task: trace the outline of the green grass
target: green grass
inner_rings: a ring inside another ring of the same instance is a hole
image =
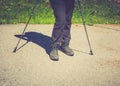
[[[84,6],[83,13],[84,19],[86,23],[86,24],[90,25],[95,24],[120,24],[120,17],[118,13],[119,13],[119,10],[116,10],[101,6],[96,6],[92,7],[91,5],[89,6]],[[18,11],[14,10],[14,9],[10,11],[3,11],[2,16],[1,18],[0,16],[0,23],[3,24],[7,24],[5,23],[10,24],[8,23],[12,24],[21,23],[26,23],[28,20],[32,10],[31,6],[29,7],[28,7],[24,9],[20,10],[19,8]],[[50,6],[48,5],[39,5],[35,10],[35,11],[30,21],[31,24],[53,24],[54,22],[54,17],[53,12]],[[80,15],[79,9],[75,8],[73,15],[72,22],[75,23],[80,23],[81,25],[82,21],[81,14]]]

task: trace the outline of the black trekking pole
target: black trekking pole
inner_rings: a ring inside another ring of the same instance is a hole
[[[30,20],[32,17],[34,13],[34,11],[37,5],[37,0],[36,1],[31,13],[27,22],[21,35],[16,46],[13,51],[15,53],[17,50],[17,48],[20,42],[24,35],[26,29],[30,21]]]
[[[90,42],[89,37],[87,31],[86,25],[84,19],[82,11],[81,2],[80,0],[77,0],[78,6],[79,10],[80,8],[80,13],[82,17],[82,21],[84,26],[85,32],[87,37],[88,43],[90,50],[90,55],[94,55],[93,54]]]

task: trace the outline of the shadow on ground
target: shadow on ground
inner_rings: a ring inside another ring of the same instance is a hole
[[[21,46],[16,49],[13,52],[15,51],[15,52],[17,51],[26,45],[27,43],[32,42],[42,47],[42,48],[44,48],[47,54],[49,55],[50,52],[50,39],[51,39],[49,36],[47,36],[41,33],[37,33],[37,32],[26,32],[23,36],[22,35],[15,35],[15,37],[21,38],[21,39],[26,40],[26,43],[23,44],[23,45],[20,46]],[[80,52],[80,53],[91,54],[87,52],[81,51],[75,49],[71,49],[77,52]],[[18,43],[18,44],[20,44]],[[19,41],[18,41],[19,42]]]
[[[43,33],[31,32],[26,32],[23,36],[19,35],[15,35],[15,37],[17,37],[27,41],[27,42],[17,49],[18,50],[24,46],[29,42],[32,42],[40,46],[45,49],[46,52],[49,56],[50,50],[49,46],[50,48],[50,37],[42,34]]]

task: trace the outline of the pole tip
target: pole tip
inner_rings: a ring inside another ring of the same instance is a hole
[[[13,51],[14,54],[16,51],[16,47]]]
[[[90,55],[93,55],[93,53],[94,52],[90,51]]]

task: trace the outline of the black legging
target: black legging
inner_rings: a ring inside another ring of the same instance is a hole
[[[71,38],[70,30],[71,26],[71,22],[74,6],[74,4],[75,0],[50,0],[51,5],[53,9],[55,18],[55,22],[52,34],[51,42],[51,46],[56,46],[56,44],[64,43],[68,43],[68,45]]]

